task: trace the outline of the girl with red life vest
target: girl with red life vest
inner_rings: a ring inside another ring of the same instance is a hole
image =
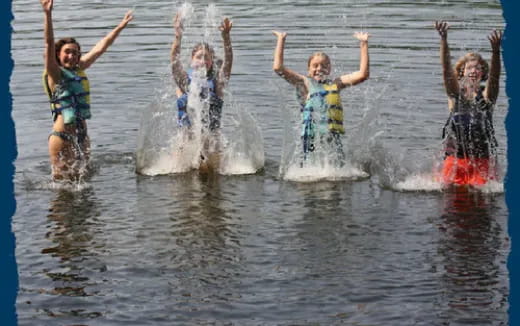
[[[344,88],[358,84],[369,78],[368,32],[354,32],[354,37],[359,40],[361,53],[359,70],[352,73],[343,75],[330,80],[331,65],[330,58],[324,52],[317,52],[310,56],[307,66],[308,70],[306,76],[293,71],[284,65],[284,49],[287,32],[272,31],[277,38],[277,43],[274,54],[273,70],[280,76],[296,87],[297,96],[301,106],[302,120],[303,165],[309,153],[314,151],[316,143],[323,144],[322,140],[333,147],[337,155],[337,160],[340,166],[344,164],[344,153],[342,147],[341,135],[344,134],[343,119],[343,110],[339,93]]]
[[[50,99],[53,122],[53,128],[48,140],[53,180],[69,179],[74,180],[80,176],[81,163],[88,163],[90,152],[90,142],[88,137],[86,119],[91,118],[89,84],[85,72],[107,49],[114,41],[121,32],[133,18],[131,11],[127,12],[118,26],[102,39],[86,54],[82,55],[79,43],[73,38],[60,39],[55,44],[52,19],[53,0],[40,0],[45,15],[44,26],[45,51],[43,80],[44,88]]]
[[[177,97],[178,121],[179,126],[190,127],[192,123],[188,114],[188,96],[191,88],[200,91],[199,101],[208,105],[208,110],[201,115],[202,133],[202,152],[200,156],[200,171],[217,171],[220,163],[220,146],[219,142],[224,90],[230,78],[233,59],[233,55],[230,34],[232,22],[226,17],[219,27],[223,41],[224,53],[224,61],[216,59],[213,48],[206,43],[197,43],[192,50],[189,70],[185,70],[180,59],[181,43],[184,28],[181,16],[177,13],[174,19],[175,38],[171,50],[171,64],[173,77],[177,85],[176,93]],[[197,86],[191,83],[196,78]]]
[[[500,60],[500,49],[502,37],[502,31],[493,31],[488,38],[491,44],[492,52],[490,65],[477,53],[468,53],[459,59],[454,69],[451,64],[447,37],[449,25],[445,22],[435,22],[435,26],[441,38],[440,47],[440,54],[445,88],[448,96],[448,104],[450,115],[443,130],[443,137],[445,156],[442,171],[442,180],[445,184],[468,185],[482,185],[497,178],[496,169],[496,151],[497,143],[494,132],[492,119],[494,106],[499,93],[499,81],[501,65]],[[486,82],[485,87],[480,84]]]

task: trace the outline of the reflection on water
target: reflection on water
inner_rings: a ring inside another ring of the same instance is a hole
[[[445,312],[442,317],[447,321],[453,321],[461,324],[476,325],[506,325],[499,321],[500,312],[507,308],[508,284],[502,275],[506,274],[504,253],[508,251],[508,244],[504,237],[505,231],[495,219],[494,215],[497,207],[497,199],[490,195],[460,187],[455,187],[444,194],[444,210],[439,227],[442,235],[440,240],[439,253],[442,260],[442,274],[443,294],[440,304],[445,307]]]
[[[101,227],[100,222],[95,218],[98,214],[95,196],[91,190],[85,190],[78,192],[72,192],[65,190],[59,190],[51,200],[48,211],[45,237],[48,241],[40,250],[43,255],[41,259],[47,262],[39,269],[31,272],[45,276],[37,284],[47,279],[43,287],[22,289],[22,297],[26,295],[29,300],[25,302],[36,309],[36,313],[45,325],[63,324],[63,320],[87,320],[101,316],[100,307],[92,307],[92,300],[100,294],[98,274],[105,272],[106,266],[97,258],[104,245],[96,240]],[[20,325],[32,324],[33,317],[22,314],[19,319]],[[43,294],[43,298],[38,296],[34,297],[34,293]],[[35,302],[31,301],[33,296]]]

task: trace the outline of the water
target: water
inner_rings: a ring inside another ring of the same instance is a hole
[[[250,175],[236,157],[225,175],[200,175],[196,172],[149,176],[135,174],[141,119],[159,102],[167,106],[171,97],[161,98],[171,85],[169,53],[173,38],[172,17],[181,2],[162,1],[132,2],[120,0],[56,3],[54,15],[56,37],[75,36],[86,50],[117,23],[128,9],[135,8],[135,18],[107,52],[88,71],[91,82],[93,117],[89,122],[94,172],[87,182],[65,186],[51,183],[47,152],[47,138],[52,122],[40,81],[43,47],[41,6],[35,1],[20,0],[13,2],[13,56],[15,64],[11,85],[19,155],[15,179],[17,210],[13,218],[20,285],[16,309],[20,325],[506,325],[509,289],[506,262],[510,246],[507,230],[507,210],[501,181],[476,191],[441,190],[431,175],[439,158],[441,130],[448,114],[438,55],[438,37],[432,21],[445,18],[453,25],[448,38],[454,58],[475,49],[489,59],[488,31],[505,26],[499,1],[285,1],[277,4],[248,1],[215,3],[215,11],[231,18],[234,62],[223,115],[227,119],[224,131],[233,140],[253,129],[232,127],[246,125],[260,129],[266,164],[259,172]],[[361,30],[370,32],[371,80],[342,92],[345,115],[347,153],[353,168],[342,175],[314,170],[285,179],[298,121],[298,107],[292,87],[272,72],[273,29],[288,31],[284,63],[302,74],[308,55],[320,49],[330,54],[335,75],[356,70],[359,64],[359,47],[351,33]],[[504,117],[507,111],[504,70],[494,118],[501,169],[506,170]],[[211,39],[215,34],[204,35],[216,17],[192,19],[183,41],[185,55],[200,35]],[[183,9],[189,17],[206,17],[207,3],[195,0]],[[321,173],[337,181],[297,182]],[[219,54],[221,47],[218,35],[213,41]],[[231,152],[240,153],[245,149],[238,145]]]

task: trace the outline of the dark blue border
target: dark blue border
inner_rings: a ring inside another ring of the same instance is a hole
[[[14,196],[13,178],[14,174],[14,161],[17,155],[14,123],[11,116],[12,108],[12,98],[9,91],[9,82],[13,67],[13,62],[11,56],[11,22],[13,18],[11,7],[11,0],[1,0],[0,5],[0,22],[2,26],[0,36],[0,43],[2,47],[0,58],[2,65],[0,76],[0,98],[3,103],[0,107],[0,137],[2,144],[0,167],[0,190],[1,194],[0,225],[0,319],[2,325],[17,325],[15,305],[18,286],[18,278],[15,257],[15,239],[11,227],[11,222],[16,206]]]
[[[520,113],[515,106],[518,102],[518,98],[515,93],[518,89],[518,78],[519,68],[516,61],[518,61],[516,48],[519,43],[519,25],[516,19],[519,15],[517,13],[520,6],[517,0],[501,0],[506,24],[505,34],[503,44],[503,57],[506,73],[506,91],[509,98],[509,104],[508,113],[506,119],[506,124],[508,148],[507,154],[508,158],[508,171],[505,179],[506,201],[509,211],[508,227],[511,241],[511,250],[507,265],[510,273],[509,320],[509,325],[520,325],[520,313],[517,302],[519,293],[518,275],[519,257],[519,247],[516,235],[518,235],[520,228],[520,221],[517,219],[519,215],[520,204],[517,190],[520,182],[518,170],[516,168],[520,163],[520,156],[517,151],[518,147],[515,142],[519,139],[520,128],[514,123],[520,121]]]

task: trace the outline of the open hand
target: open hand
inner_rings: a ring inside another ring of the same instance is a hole
[[[272,31],[273,35],[274,35],[279,39],[285,39],[287,37],[287,33],[285,32],[281,32],[272,30],[274,31]]]
[[[233,24],[232,23],[228,18],[225,18],[219,27],[219,31],[220,30],[222,34],[229,34],[231,30]]]
[[[354,37],[360,41],[365,42],[367,42],[369,37],[372,36],[367,32],[355,32],[353,35]]]
[[[43,8],[44,12],[51,12],[53,7],[53,0],[40,0],[40,2]]]
[[[502,37],[503,36],[502,31],[500,31],[494,30],[488,37],[489,42],[490,40],[491,46],[493,51],[499,51],[500,49]]]
[[[449,26],[447,22],[443,21],[436,21],[435,23],[435,27],[441,37],[441,38],[446,39]]]
[[[127,11],[124,17],[120,23],[119,25],[123,28],[125,28],[129,22],[133,19],[133,12],[134,11],[130,10],[128,11]]]

